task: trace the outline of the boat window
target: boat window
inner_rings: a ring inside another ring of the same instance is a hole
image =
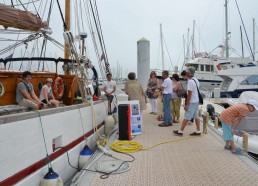
[[[211,72],[213,72],[214,71],[213,66],[212,64],[211,66]]]
[[[196,64],[191,65],[194,67],[197,72],[199,70],[199,66],[200,65]]]
[[[39,82],[37,87],[38,87],[39,94],[41,92],[43,85],[43,83],[41,82]]]
[[[200,65],[200,71],[204,71],[204,65]]]
[[[209,72],[211,71],[210,67],[212,67],[210,65],[206,65],[206,71]]]
[[[4,95],[5,93],[5,89],[4,84],[0,82],[0,97]]]
[[[258,75],[252,75],[250,76],[243,81],[242,80],[241,85],[258,85]]]

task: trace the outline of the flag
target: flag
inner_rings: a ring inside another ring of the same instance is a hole
[[[105,60],[105,56],[104,53],[103,53],[100,58],[100,60],[101,62],[104,58]]]

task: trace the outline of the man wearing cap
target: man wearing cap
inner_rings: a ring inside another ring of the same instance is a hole
[[[40,100],[36,95],[34,91],[33,86],[31,83],[32,76],[31,72],[27,71],[24,71],[22,77],[22,81],[17,85],[16,92],[16,103],[17,103],[21,106],[22,106],[34,109],[34,110],[38,110],[44,108],[46,108],[45,107],[44,103],[40,101]]]
[[[108,109],[109,109],[108,111],[110,114],[111,110],[111,103],[114,97],[114,94],[116,90],[116,83],[113,79],[112,81],[112,74],[110,73],[108,73],[106,77],[107,77],[107,81],[104,82],[104,87],[103,91],[105,92],[107,99],[109,103]]]
[[[223,111],[220,115],[220,119],[222,124],[223,132],[223,137],[226,142],[225,149],[232,150],[232,153],[239,154],[241,153],[241,149],[236,147],[234,144],[234,140],[233,135],[234,135],[235,127],[241,122],[242,118],[246,117],[247,116],[249,112],[254,112],[252,111],[258,110],[258,103],[254,100],[250,99],[247,103],[239,103],[230,107],[229,107]]]
[[[42,88],[42,89],[40,93],[40,100],[44,103],[49,105],[50,106],[59,107],[59,101],[55,99],[55,98],[53,94],[52,88],[53,80],[51,78],[47,78],[47,82],[46,83]]]

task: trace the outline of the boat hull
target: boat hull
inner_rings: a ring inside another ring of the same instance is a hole
[[[47,173],[46,158],[46,149],[51,159],[54,171],[60,175],[64,182],[70,178],[76,171],[68,165],[67,158],[64,150],[58,150],[54,152],[54,147],[63,147],[69,151],[71,164],[73,164],[77,168],[79,153],[85,144],[84,138],[87,138],[87,143],[91,148],[95,146],[95,141],[97,140],[97,136],[93,136],[93,130],[94,124],[101,128],[104,120],[107,115],[106,107],[104,106],[108,103],[99,101],[94,104],[95,118],[95,123],[90,104],[84,104],[62,107],[64,108],[59,108],[44,110],[37,112],[34,111],[4,116],[0,116],[0,145],[1,149],[4,149],[0,157],[0,167],[1,173],[0,178],[1,184],[12,185],[16,183],[19,185],[38,185],[43,176]],[[46,144],[46,148],[45,147],[44,140]]]

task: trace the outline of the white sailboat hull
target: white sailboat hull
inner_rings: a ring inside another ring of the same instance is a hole
[[[0,116],[0,146],[1,150],[0,161],[0,168],[1,172],[0,177],[0,181],[7,184],[17,183],[17,185],[39,185],[40,181],[47,172],[47,167],[45,162],[46,152],[44,141],[45,139],[48,154],[50,155],[51,159],[55,159],[52,163],[53,169],[61,177],[64,182],[70,178],[76,171],[70,167],[65,153],[61,150],[56,150],[53,154],[53,146],[58,147],[64,147],[69,151],[70,163],[77,168],[79,153],[85,144],[82,136],[92,136],[86,140],[89,147],[94,147],[97,136],[92,135],[92,130],[94,126],[93,122],[94,118],[89,104],[82,104],[80,105],[76,105],[53,109],[44,110],[40,111],[44,137],[43,139],[42,130],[38,113],[34,111],[4,116]],[[102,124],[107,114],[105,102],[99,102],[94,105],[95,116],[96,120],[95,125]]]

